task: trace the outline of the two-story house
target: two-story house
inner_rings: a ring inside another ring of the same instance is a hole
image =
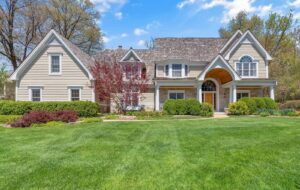
[[[156,38],[152,49],[125,49],[121,47],[113,50],[107,49],[100,52],[94,57],[88,56],[70,42],[52,30],[11,76],[11,79],[16,81],[16,100],[23,101],[67,101],[84,100],[95,101],[94,80],[89,67],[94,64],[94,60],[114,57],[120,62],[140,62],[152,80],[150,89],[137,104],[145,105],[146,110],[161,110],[164,103],[167,99],[174,99],[195,98],[202,102],[211,103],[216,111],[224,111],[230,102],[234,102],[243,97],[251,97],[268,96],[274,99],[274,89],[277,82],[269,79],[269,64],[272,58],[250,31],[244,33],[237,31],[230,39],[212,38]]]

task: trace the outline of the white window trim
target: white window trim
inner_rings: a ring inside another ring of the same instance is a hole
[[[254,59],[253,58],[252,56],[245,54],[246,55],[242,55],[239,59],[239,60],[234,62],[235,70],[237,73],[237,63],[241,63],[240,61],[242,57],[247,56],[251,57],[251,58],[253,62],[251,63],[256,63],[256,76],[246,76],[240,75],[241,78],[259,78],[258,75],[259,75],[259,71],[258,68],[259,70],[258,64],[259,66],[259,61],[258,61]],[[242,65],[242,72],[243,70],[243,63]],[[250,65],[249,65],[250,67],[252,66]]]
[[[30,86],[28,87],[29,101],[32,101],[32,90],[35,89],[39,89],[40,91],[40,102],[44,101],[43,100],[43,87],[41,86]]]
[[[70,86],[68,89],[68,98],[69,96],[68,100],[71,101],[72,101],[71,92],[71,90],[79,90],[79,101],[83,100],[82,99],[82,87],[80,86]]]
[[[60,53],[48,53],[49,70],[49,75],[61,75],[62,73],[62,54]],[[56,73],[55,71],[54,73],[50,71],[52,70],[51,68],[52,64],[51,66],[52,62],[52,56],[59,56],[59,62],[60,72]]]
[[[170,63],[172,64],[168,64],[163,65],[164,69],[164,77],[169,78],[185,78],[189,77],[189,74],[190,68],[188,64],[178,63]],[[173,77],[172,73],[173,71],[173,67],[172,69],[173,64],[176,64],[181,65],[181,77]],[[166,74],[166,65],[168,65],[169,69],[168,76]],[[185,76],[185,66],[187,65],[188,73],[187,71],[187,76]]]
[[[248,93],[248,98],[252,97],[251,96],[251,91],[249,90],[237,90],[236,95],[237,98],[237,94],[240,93]]]
[[[168,90],[168,99],[170,99],[170,93],[183,93],[183,99],[185,99],[185,90]]]

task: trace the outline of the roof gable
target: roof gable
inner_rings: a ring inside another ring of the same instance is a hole
[[[224,55],[225,60],[229,60],[232,55],[233,51],[237,49],[239,45],[244,43],[245,44],[249,43],[253,44],[256,49],[263,55],[265,56],[266,60],[272,60],[272,57],[270,55],[264,48],[251,32],[248,29],[248,31],[244,33],[231,49]]]
[[[199,76],[198,79],[200,80],[204,80],[207,73],[211,70],[217,68],[226,69],[224,70],[228,71],[234,80],[241,80],[240,76],[239,76],[233,68],[227,62],[221,55],[218,55],[204,70]]]
[[[65,39],[54,31],[55,30],[51,30],[38,45],[23,62],[17,69],[10,77],[11,80],[18,80],[21,75],[26,69],[31,64],[32,64],[34,59],[36,59],[38,55],[48,47],[48,45],[61,45],[78,63],[87,74],[90,80],[94,79],[86,64],[88,63],[83,64],[83,58],[80,59],[78,55],[79,50],[74,50],[77,49],[71,46],[72,43]],[[78,52],[77,53],[77,54],[74,53]],[[76,47],[79,49],[77,46]]]
[[[121,62],[143,62],[142,60],[132,48],[131,48],[120,61]]]
[[[231,47],[229,46],[232,46],[243,34],[239,29],[227,42],[220,51],[221,54],[225,53],[227,49]]]

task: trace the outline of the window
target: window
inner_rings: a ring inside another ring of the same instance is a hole
[[[182,65],[180,64],[172,64],[172,77],[182,77]]]
[[[169,99],[184,99],[185,98],[185,94],[184,91],[169,91]]]
[[[253,62],[253,59],[249,56],[243,56],[240,60],[240,61],[236,63],[236,68],[237,72],[240,76],[249,77],[256,77],[257,75],[257,62]]]
[[[31,88],[29,94],[30,92],[30,101],[39,102],[42,100],[41,97],[41,88]]]
[[[165,76],[169,76],[169,65],[165,65]]]
[[[208,80],[204,82],[202,86],[202,91],[216,91],[216,86],[214,82],[210,80]]]
[[[81,89],[79,88],[71,88],[70,91],[70,101],[80,101],[81,99]]]
[[[54,73],[54,75],[57,74],[61,74],[61,58],[59,54],[51,54],[50,57],[50,62],[49,71],[50,71],[49,73],[53,75]]]
[[[238,100],[245,97],[250,97],[250,91],[237,91],[237,100]]]
[[[124,70],[125,68],[125,72],[126,78],[128,81],[129,79],[138,77],[142,75],[141,72],[141,67],[140,65],[126,64],[125,64],[123,68]]]

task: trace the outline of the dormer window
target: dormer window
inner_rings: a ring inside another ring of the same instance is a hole
[[[61,54],[49,54],[49,74],[52,75],[60,75],[61,73]]]
[[[254,62],[252,58],[250,56],[246,55],[241,58],[239,62],[236,63],[236,70],[239,75],[246,78],[257,77],[257,62]]]
[[[164,74],[165,72],[165,77],[175,78],[179,78],[186,77],[188,76],[189,69],[188,71],[188,65],[182,64],[169,64],[164,66],[165,67]]]

